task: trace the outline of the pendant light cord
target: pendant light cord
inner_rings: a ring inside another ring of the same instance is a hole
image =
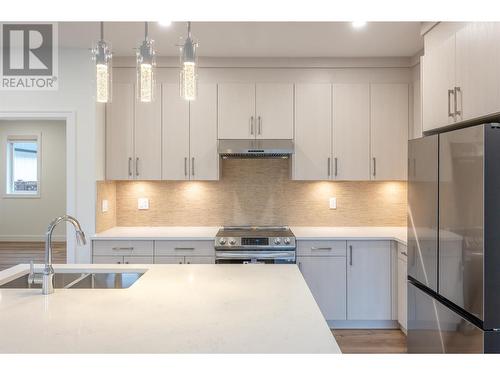
[[[148,22],[145,22],[145,38],[147,41],[148,37]]]
[[[104,22],[100,22],[100,31],[101,41],[104,40]]]
[[[188,38],[191,38],[191,22],[189,21],[187,22],[188,26]]]

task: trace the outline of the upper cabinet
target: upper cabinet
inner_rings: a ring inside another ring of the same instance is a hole
[[[408,132],[408,94],[409,88],[408,84],[319,84],[297,84],[295,96],[295,151],[293,167],[293,179],[301,180],[406,180],[406,148]]]
[[[427,131],[437,129],[455,123],[493,114],[500,112],[500,73],[498,69],[500,62],[500,25],[496,23],[470,22],[472,23],[440,23],[425,35],[425,53],[423,61],[423,130]]]
[[[293,84],[268,83],[264,84],[232,83],[219,84],[218,99],[219,118],[218,123],[218,139],[293,139],[293,101],[294,89]]]
[[[198,95],[196,101],[188,102],[181,98],[178,93],[178,84],[163,84],[163,130],[162,134],[163,140],[163,168],[162,179],[167,180],[217,180],[219,175],[218,170],[219,157],[217,151],[217,84],[198,84]]]
[[[158,136],[161,132],[161,107],[158,101],[150,103],[140,103],[135,98],[134,84],[119,83],[115,85],[113,102],[107,105],[106,134],[106,178],[117,180],[135,179],[144,180],[154,180],[161,179],[161,140]],[[158,86],[156,95],[160,96],[160,90]]]
[[[371,139],[371,178],[374,180],[407,180],[407,148],[409,111],[408,113],[409,100],[408,96],[409,88],[409,84],[371,84],[371,116],[370,114],[371,129],[370,133]]]

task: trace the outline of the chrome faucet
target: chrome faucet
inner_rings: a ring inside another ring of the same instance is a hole
[[[78,220],[73,217],[69,215],[64,215],[59,217],[52,221],[49,225],[46,233],[45,250],[45,265],[42,276],[42,293],[45,295],[54,293],[53,279],[54,275],[54,270],[52,266],[52,235],[55,228],[59,223],[64,222],[69,222],[75,227],[76,233],[76,238],[78,245],[86,245],[86,238],[84,233]]]

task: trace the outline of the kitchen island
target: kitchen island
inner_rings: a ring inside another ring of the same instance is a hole
[[[39,289],[0,289],[0,353],[341,353],[312,295],[296,265],[106,265],[102,264],[80,265],[54,265],[55,272],[146,272],[127,289],[56,289],[54,294],[44,296]],[[29,265],[19,265],[0,272],[0,284],[27,273]]]

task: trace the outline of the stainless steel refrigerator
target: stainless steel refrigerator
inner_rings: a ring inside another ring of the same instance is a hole
[[[500,353],[500,124],[490,123],[441,133],[410,141],[408,151],[408,352],[413,353]]]

